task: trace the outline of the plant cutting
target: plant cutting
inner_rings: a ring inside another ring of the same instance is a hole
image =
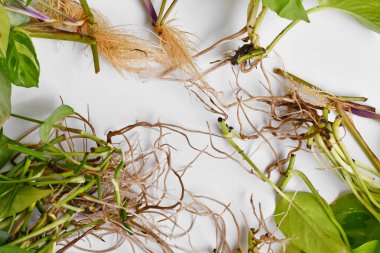
[[[194,78],[198,79],[201,78],[196,65],[192,56],[195,50],[193,44],[188,37],[189,34],[172,25],[173,20],[169,20],[170,13],[172,12],[179,0],[173,0],[167,8],[167,0],[162,0],[158,14],[156,11],[151,0],[142,0],[151,19],[154,31],[159,37],[162,50],[165,54],[167,59],[167,67],[170,68],[160,75],[164,76],[173,70],[178,69]]]
[[[364,1],[346,0],[317,0],[315,6],[306,11],[301,0],[250,0],[247,10],[247,15],[246,26],[237,32],[219,40],[209,47],[194,55],[194,59],[209,52],[229,41],[242,37],[243,44],[236,50],[229,50],[234,54],[228,54],[203,73],[205,75],[229,63],[233,65],[239,66],[242,72],[248,72],[252,70],[266,57],[270,54],[275,47],[285,36],[289,32],[300,22],[310,22],[309,15],[326,10],[335,10],[343,12],[351,16],[367,28],[378,33],[380,32],[380,3],[376,0]],[[268,45],[264,46],[260,44],[260,29],[268,11],[273,11],[280,17],[291,21]]]

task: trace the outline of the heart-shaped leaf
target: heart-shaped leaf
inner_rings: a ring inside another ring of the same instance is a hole
[[[302,1],[303,0],[263,0],[263,5],[268,7],[270,9],[275,12],[281,17],[292,20],[303,20],[307,22],[310,22],[307,14],[306,11],[303,6]]]
[[[311,193],[301,192],[296,193],[290,192],[285,194],[292,200],[292,204],[289,207],[289,202],[283,198],[278,202],[275,211],[275,220],[283,234],[298,248],[308,253],[348,253],[350,250],[343,241],[337,228],[331,221],[315,197]]]
[[[380,0],[367,0],[363,1],[353,0],[319,0],[319,5],[322,7],[332,8],[348,13],[356,19],[367,28],[372,30],[380,34]]]
[[[350,193],[343,196],[331,204],[331,208],[335,215],[336,219],[345,231],[351,246],[355,248],[369,241],[376,240],[380,240],[380,223],[376,219],[357,199],[354,194]]]
[[[40,136],[43,143],[45,143],[49,142],[50,134],[53,128],[55,123],[75,113],[74,112],[74,111],[70,106],[66,105],[62,105],[57,108],[41,126],[40,129]]]
[[[4,7],[0,4],[0,48],[0,58],[5,58],[6,56],[7,49],[8,45],[8,41],[10,29],[10,25],[8,16],[7,12]]]
[[[46,190],[40,189],[30,186],[16,186],[13,190],[9,192],[4,196],[0,197],[0,219],[8,217],[18,213],[24,210],[37,201],[43,198],[52,192],[51,190]]]
[[[36,53],[31,39],[27,33],[23,29],[16,27],[11,32],[9,38],[9,43],[7,53],[7,64],[8,72],[11,82],[16,85],[29,88],[32,87],[38,87],[39,78],[40,72],[40,68]]]

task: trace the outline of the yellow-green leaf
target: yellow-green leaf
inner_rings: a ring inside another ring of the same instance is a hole
[[[9,192],[4,196],[0,197],[0,219],[12,216],[24,210],[37,201],[41,199],[50,194],[53,190],[46,190],[40,189],[30,186],[16,186],[13,190]]]
[[[301,192],[296,193],[292,192],[286,193],[288,199],[292,199],[292,203],[289,207],[289,202],[283,198],[281,198],[276,207],[275,214],[275,220],[283,234],[298,248],[308,253],[347,253],[351,250],[346,246],[341,237],[339,231],[331,221],[318,201],[311,193]]]
[[[345,12],[352,16],[356,19],[363,25],[368,28],[380,34],[380,0],[367,0],[363,1],[353,0],[319,0],[319,6],[324,7],[331,8]]]
[[[45,123],[41,125],[40,130],[40,136],[43,143],[45,143],[49,142],[50,134],[53,128],[55,123],[75,113],[74,112],[74,111],[70,106],[66,105],[61,105],[53,112],[45,122]]]

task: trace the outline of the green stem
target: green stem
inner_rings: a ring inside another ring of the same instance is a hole
[[[159,24],[160,24],[160,26],[164,24],[169,15],[175,6],[177,4],[178,0],[173,0],[173,1],[166,12],[165,13],[161,20]]]
[[[25,30],[28,32],[31,37],[38,38],[46,39],[59,40],[75,42],[83,43],[88,45],[90,46],[92,51],[94,64],[95,72],[97,74],[100,70],[99,58],[98,53],[96,41],[92,39],[92,38],[88,36],[75,33],[65,32],[49,32],[45,31],[27,30],[29,29]]]
[[[296,20],[290,23],[278,36],[267,46],[265,54],[264,53],[263,58],[267,56],[273,49],[276,45],[284,36],[286,34],[296,25],[301,21],[300,19],[298,20]],[[328,8],[320,7],[319,6],[317,7],[312,8],[306,11],[308,15],[322,10],[326,9]]]
[[[297,83],[319,92],[326,95],[331,96],[331,94],[324,90],[308,82],[303,79],[281,69],[275,68],[273,72],[285,78],[287,78]],[[363,97],[347,96],[336,96],[339,100],[344,101],[349,101],[347,102],[356,101],[363,102],[367,101],[367,98]]]
[[[336,105],[336,107],[338,114],[342,117],[342,121],[344,125],[350,132],[360,146],[364,152],[376,169],[380,172],[380,162],[378,158],[369,147],[361,135],[356,128],[353,122],[347,115],[340,105]]]
[[[69,194],[67,197],[59,201],[60,205],[62,203],[64,204],[78,196],[78,195],[88,191],[96,182],[95,178],[94,180],[93,178],[89,183],[82,187]]]
[[[356,167],[349,153],[344,144],[341,140],[342,139],[339,133],[339,127],[341,123],[341,119],[337,117],[332,126],[333,132],[335,136],[336,142],[337,140],[339,146],[343,152],[347,160],[349,166],[350,166],[356,177],[359,182],[358,187],[363,190],[366,195],[370,200],[376,207],[380,208],[380,203],[377,202],[369,191],[367,186],[363,180],[362,176],[356,168]]]
[[[253,34],[258,34],[258,31],[263,21],[265,16],[268,11],[268,7],[266,6],[264,6],[258,16],[256,21],[254,25],[253,32]]]
[[[12,113],[11,115],[12,117],[27,121],[39,124],[41,125],[45,123],[45,121],[43,121],[31,118],[16,114]],[[82,132],[81,130],[67,127],[60,125],[55,124],[52,126],[61,130],[67,131],[79,134]]]
[[[105,222],[102,220],[98,220],[93,222],[92,222],[76,228],[72,229],[71,230],[61,234],[59,236],[55,237],[49,237],[47,236],[40,239],[42,240],[37,241],[37,242],[30,245],[27,249],[28,250],[30,250],[36,247],[39,247],[39,244],[46,241],[51,240],[48,244],[44,245],[46,246],[59,241],[65,238],[67,238],[75,233],[79,232],[86,228],[91,227],[93,227],[101,224]]]
[[[162,0],[162,1],[158,17],[156,21],[155,25],[160,25],[162,17],[163,17],[166,4],[166,0]]]
[[[48,162],[49,160],[50,159],[44,156],[39,153],[24,147],[18,145],[12,144],[8,144],[7,147],[10,150],[25,154],[29,156],[33,157],[44,162]]]
[[[279,188],[283,191],[284,191],[291,178],[291,174],[294,168],[295,159],[295,155],[292,155],[289,162],[287,170],[286,169],[286,174],[282,181],[279,185]]]
[[[283,192],[280,188],[264,175],[264,173],[259,170],[259,169],[253,162],[244,152],[232,139],[231,133],[228,127],[223,119],[219,118],[219,122],[222,132],[222,133],[225,138],[229,143],[242,157],[253,169],[262,181],[266,182],[267,183],[282,197],[289,202],[291,202],[287,195],[283,193]]]
[[[94,24],[94,16],[86,0],[80,0],[80,2],[82,6],[84,13],[85,13],[90,24]]]
[[[71,216],[66,214],[67,215],[64,215],[60,218],[53,222],[45,226],[38,230],[34,231],[31,233],[23,237],[13,241],[5,245],[6,246],[14,246],[29,239],[44,233],[50,230],[54,229],[59,226],[63,224],[71,218]]]

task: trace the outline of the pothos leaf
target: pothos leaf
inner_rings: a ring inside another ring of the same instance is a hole
[[[352,0],[319,0],[319,6],[324,7],[331,8],[345,12],[349,14],[359,21],[363,25],[368,28],[380,34],[380,0],[368,0],[364,1]]]
[[[290,207],[289,202],[283,198],[278,202],[275,211],[275,220],[283,234],[290,239],[290,242],[303,251],[310,253],[318,253],[322,252],[327,253],[348,253],[350,250],[343,241],[338,230],[329,218],[315,197],[311,193],[301,192],[296,193],[290,192],[285,194],[293,201]]]
[[[8,78],[5,71],[7,71],[3,68],[5,68],[4,60],[0,58],[0,129],[1,129],[10,116],[11,110],[11,83]]]
[[[311,22],[310,21],[301,1],[303,0],[263,0],[263,5],[268,7],[270,9],[275,12],[281,17],[292,20],[303,20],[307,22]]]
[[[369,241],[376,240],[380,240],[380,223],[376,219],[360,202],[352,192],[341,197],[333,203],[331,204],[331,208],[335,215],[336,219],[345,231],[351,246],[355,248]]]
[[[8,45],[8,41],[10,29],[10,25],[8,16],[7,12],[4,7],[0,4],[0,48],[0,58],[5,58],[6,56],[7,49]]]
[[[375,241],[371,241],[366,243],[359,247],[353,250],[352,253],[376,253],[380,252],[380,241],[376,240]]]
[[[2,130],[0,130],[0,169],[6,164],[8,163],[11,158],[12,154],[12,150],[11,152],[7,147],[7,144],[13,141],[9,139],[9,138],[2,133]]]
[[[62,120],[68,116],[73,115],[74,111],[70,106],[64,105],[62,105],[56,109],[49,117],[45,122],[45,123],[41,125],[40,130],[40,136],[43,143],[45,143],[49,142],[49,139],[51,131],[55,123],[61,120]]]
[[[0,219],[8,217],[18,213],[24,210],[37,201],[43,198],[52,192],[51,190],[46,190],[40,189],[30,186],[18,186],[16,185],[12,191],[10,191],[5,195],[0,198]]]
[[[27,250],[16,247],[5,246],[1,246],[3,247],[0,247],[0,253],[30,253],[30,251],[27,251]]]
[[[36,53],[31,39],[29,36],[22,28],[17,27],[11,30],[9,40],[9,44],[7,52],[7,62],[8,74],[12,83],[16,85],[29,88],[30,87],[38,87],[39,78],[40,72],[40,68]]]

